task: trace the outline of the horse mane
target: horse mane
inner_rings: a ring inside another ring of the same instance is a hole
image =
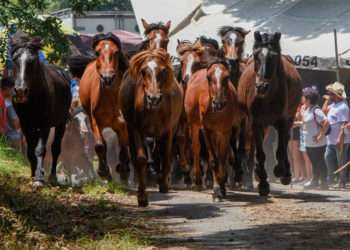
[[[219,50],[219,43],[213,38],[208,37],[204,36],[200,36],[199,39],[200,43],[203,45],[207,44],[212,46],[217,50]]]
[[[142,73],[141,75],[142,66],[147,59],[152,58],[156,58],[165,66],[166,74],[166,80],[164,84],[165,88],[166,88],[172,84],[175,78],[170,57],[168,53],[163,49],[158,49],[156,50],[147,50],[140,52],[132,57],[130,61],[130,67],[129,71],[130,75],[136,82],[140,82]]]
[[[156,30],[162,30],[167,34],[169,33],[169,29],[167,28],[163,22],[157,22],[159,23],[154,23],[150,24],[148,28],[144,30],[144,35],[148,35],[151,31]]]
[[[220,29],[219,27],[218,34],[221,38],[225,36],[228,32],[237,32],[243,36],[244,37],[249,33],[244,29],[241,27],[226,26],[222,26]]]
[[[120,71],[121,71],[123,75],[125,71],[126,72],[129,66],[128,60],[127,58],[122,51],[122,45],[121,41],[118,36],[117,36],[110,32],[109,32],[105,34],[104,33],[98,34],[94,36],[92,44],[93,49],[95,49],[99,42],[104,40],[108,40],[111,41],[116,44],[119,50],[117,55],[118,57],[118,62]]]
[[[177,52],[180,56],[189,51],[194,51],[194,52],[199,54],[203,52],[204,50],[204,48],[201,43],[198,42],[192,43],[190,41],[186,40],[182,41],[181,41],[177,48],[176,47]]]
[[[20,48],[27,48],[35,50],[40,50],[42,47],[42,41],[40,37],[33,37],[27,33],[26,33],[22,31],[17,31],[11,39],[11,55],[12,55]]]
[[[263,33],[262,35],[261,33],[261,39],[260,41],[256,39],[255,39],[253,47],[254,50],[260,47],[263,47],[268,45],[272,45],[273,48],[280,54],[281,54],[281,48],[280,41],[275,41],[274,39],[274,35],[272,34],[267,33]]]

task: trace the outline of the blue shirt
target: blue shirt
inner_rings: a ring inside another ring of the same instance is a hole
[[[79,81],[75,79],[71,79],[71,80],[70,84],[72,97],[74,98],[79,96]]]

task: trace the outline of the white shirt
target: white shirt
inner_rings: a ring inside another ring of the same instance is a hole
[[[348,105],[345,100],[340,102],[331,104],[329,107],[329,111],[327,115],[327,118],[330,124],[331,129],[330,133],[327,137],[327,145],[336,145],[337,140],[340,132],[341,127],[344,123],[349,121],[350,117],[350,113]],[[350,135],[346,131],[345,142],[346,143],[350,143]]]
[[[302,112],[303,126],[304,137],[306,147],[318,147],[325,146],[326,144],[326,138],[324,137],[318,142],[315,141],[315,136],[319,135],[322,124],[327,118],[326,117],[322,110],[318,106],[315,106],[308,108]]]

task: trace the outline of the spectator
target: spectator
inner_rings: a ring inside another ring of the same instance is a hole
[[[14,84],[14,82],[12,78],[3,78],[1,81],[1,94],[5,100],[6,110],[6,118],[5,137],[10,146],[18,150],[21,150],[21,138],[22,138],[20,130],[20,124],[19,119],[16,113],[12,103],[12,96]]]
[[[303,95],[301,102],[301,105],[299,110],[296,115],[296,121],[294,122],[294,126],[298,126],[300,130],[299,133],[299,147],[298,152],[300,156],[299,161],[294,164],[300,166],[296,166],[302,174],[303,180],[307,182],[311,180],[312,178],[312,169],[310,160],[306,152],[305,137],[305,132],[303,126],[302,118],[306,108],[305,103],[305,99]]]
[[[306,188],[310,188],[321,187],[321,189],[328,189],[327,180],[327,169],[324,157],[326,148],[326,140],[325,135],[327,130],[329,126],[326,116],[318,105],[319,99],[319,93],[316,87],[314,86],[303,89],[303,94],[305,101],[305,109],[302,115],[302,120],[304,135],[306,150],[308,156],[311,162],[312,168],[312,172],[313,178],[303,186]]]
[[[350,142],[350,137],[348,133],[346,135],[342,132],[345,125],[349,122],[350,114],[348,105],[346,101],[346,95],[344,85],[339,82],[334,83],[329,85],[326,88],[328,95],[325,96],[326,101],[323,107],[324,112],[327,114],[327,118],[329,122],[330,126],[330,130],[327,136],[327,145],[325,155],[326,164],[328,169],[328,184],[334,184],[335,180],[335,177],[333,173],[338,167],[344,164],[348,161],[350,156],[345,152],[349,152]],[[339,187],[345,187],[346,183],[346,175],[347,171],[343,171],[339,180]]]

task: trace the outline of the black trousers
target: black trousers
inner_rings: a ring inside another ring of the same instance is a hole
[[[327,183],[327,168],[324,157],[325,153],[326,146],[323,146],[319,147],[306,147],[307,154],[312,164],[313,180],[314,182],[319,183],[319,182],[323,183]]]

